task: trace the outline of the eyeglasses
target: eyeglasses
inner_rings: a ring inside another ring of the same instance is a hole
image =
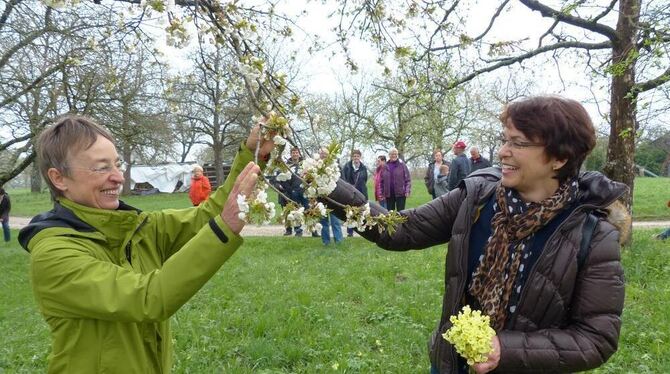
[[[107,175],[112,173],[115,169],[122,173],[126,172],[127,164],[123,161],[118,161],[114,164],[106,164],[102,166],[98,167],[79,167],[65,166],[65,168],[72,169],[87,170],[93,173],[100,175]]]
[[[505,146],[503,145],[508,145],[512,148],[517,149],[523,149],[531,147],[542,147],[545,145],[541,143],[526,142],[520,141],[516,139],[507,139],[503,134],[499,134],[499,143],[500,147]]]

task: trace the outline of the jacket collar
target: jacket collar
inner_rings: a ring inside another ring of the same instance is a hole
[[[52,210],[35,216],[28,225],[21,230],[18,237],[19,243],[25,250],[29,252],[29,244],[32,238],[44,229],[53,228],[64,228],[83,233],[101,232],[107,238],[116,238],[122,236],[130,224],[134,226],[141,211],[120,201],[118,210],[108,210],[91,208],[73,202],[63,197],[55,202]]]

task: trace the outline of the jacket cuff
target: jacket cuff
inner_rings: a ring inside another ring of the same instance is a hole
[[[220,243],[221,248],[226,252],[226,257],[230,257],[243,242],[243,238],[239,235],[234,233],[222,219],[220,215],[217,214],[214,218],[210,219],[209,224],[208,236],[211,236],[209,242],[213,244],[216,243]]]

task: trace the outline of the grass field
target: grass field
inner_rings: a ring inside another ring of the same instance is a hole
[[[637,178],[635,183],[634,200],[634,220],[661,220],[670,219],[670,209],[665,205],[670,198],[670,178]],[[29,217],[48,210],[52,207],[48,193],[32,194],[27,190],[9,190],[12,200],[12,216]],[[145,196],[127,196],[122,198],[126,203],[143,210],[156,210],[164,208],[184,208],[190,206],[190,202],[186,193],[175,193],[173,194],[161,194]],[[418,206],[430,200],[430,196],[427,192],[422,179],[414,179],[412,187],[412,193],[405,204],[408,208]],[[371,180],[368,184],[369,197],[374,198]],[[269,192],[270,198],[276,202],[277,196],[275,192]]]
[[[175,373],[303,373],[326,372],[368,373],[428,373],[426,342],[439,317],[443,286],[445,246],[404,253],[387,252],[379,249],[360,238],[346,239],[341,245],[324,247],[317,238],[248,238],[243,246],[207,285],[172,318],[176,352]],[[598,373],[670,373],[670,243],[648,239],[656,230],[635,230],[634,246],[623,253],[627,287],[624,321],[619,350]],[[47,327],[38,312],[30,289],[28,272],[29,256],[14,241],[0,250],[0,372],[13,373],[44,372],[50,343]]]

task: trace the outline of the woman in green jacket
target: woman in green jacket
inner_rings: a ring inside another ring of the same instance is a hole
[[[237,194],[250,194],[261,169],[252,162],[258,136],[258,125],[238,152],[226,182],[205,202],[198,207],[150,212],[143,212],[120,201],[124,167],[108,131],[85,117],[69,115],[40,134],[37,146],[40,170],[50,188],[54,201],[54,209],[35,217],[19,234],[19,242],[31,254],[32,286],[39,308],[51,329],[52,345],[48,367],[49,373],[169,373],[172,365],[172,341],[168,319],[205,284],[243,242],[239,234],[245,223],[238,218]],[[268,155],[274,144],[264,140],[259,151],[261,157]]]

